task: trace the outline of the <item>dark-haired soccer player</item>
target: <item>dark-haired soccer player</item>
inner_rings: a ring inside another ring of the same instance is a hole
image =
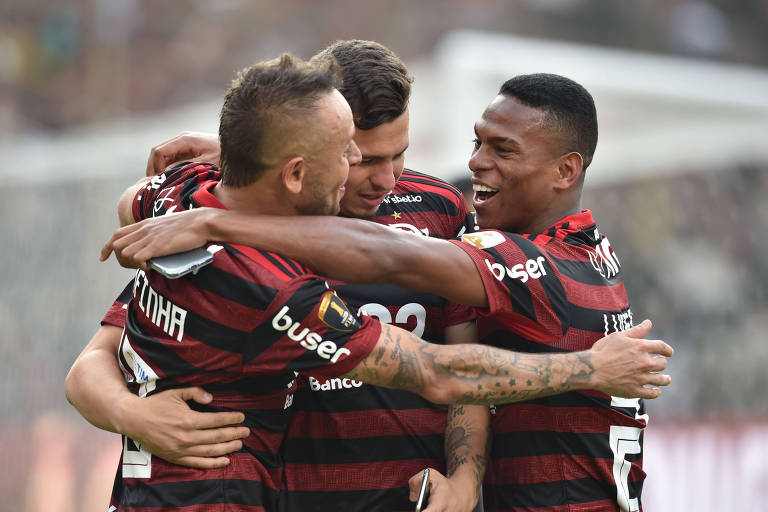
[[[443,441],[447,408],[430,403],[416,394],[369,385],[347,379],[316,379],[302,379],[293,399],[292,414],[282,452],[286,460],[287,509],[334,510],[338,507],[366,510],[404,510],[409,508],[407,479],[422,467],[431,466],[445,472]],[[316,57],[333,56],[344,74],[340,91],[351,106],[356,129],[354,140],[362,153],[361,162],[351,167],[340,206],[341,215],[366,219],[423,236],[452,239],[475,227],[457,190],[441,180],[404,168],[404,155],[409,143],[409,104],[411,79],[404,64],[392,51],[373,41],[338,41],[324,50]],[[467,307],[450,303],[435,294],[419,293],[393,286],[348,285],[330,282],[351,308],[409,330],[430,342],[443,344],[444,340],[463,343],[475,342],[474,313]],[[218,136],[190,135],[172,139],[155,148],[149,162],[162,162],[148,171],[149,175],[162,173],[171,154],[173,159],[198,157],[204,153],[209,160],[219,161]],[[111,308],[103,322],[123,328],[128,293]],[[148,427],[158,421],[151,411],[138,410],[131,415]],[[173,450],[171,438],[155,435],[162,455]],[[469,508],[476,499],[473,492],[461,497]],[[72,401],[79,407],[83,400],[74,392]],[[165,421],[162,427],[179,429]],[[181,463],[189,461],[166,457]],[[194,142],[195,148],[182,147]],[[84,390],[96,394],[98,389]],[[81,365],[73,369],[74,376]]]
[[[631,325],[633,320],[622,278],[620,262],[607,239],[599,232],[589,210],[581,210],[580,201],[586,168],[591,161],[597,142],[597,122],[593,99],[581,85],[558,75],[539,74],[516,77],[506,82],[475,125],[476,139],[470,164],[475,192],[474,204],[480,227],[496,229],[465,235],[461,241],[420,240],[347,219],[267,220],[218,212],[195,211],[196,217],[120,230],[106,246],[120,249],[122,257],[139,263],[152,256],[188,248],[207,240],[228,240],[281,251],[304,262],[323,273],[352,282],[391,282],[418,290],[427,290],[478,308],[483,342],[520,351],[556,353],[582,350],[607,333]],[[589,391],[577,391],[497,408],[492,420],[494,439],[485,490],[486,510],[588,511],[597,510],[641,510],[642,435],[647,419],[642,402]],[[195,243],[157,238],[191,222],[197,226]],[[459,446],[472,441],[469,434],[447,444]]]
[[[120,348],[121,367],[138,397],[193,384],[202,385],[215,394],[212,409],[244,409],[250,433],[228,467],[203,472],[170,464],[148,453],[141,445],[125,439],[122,467],[116,481],[113,506],[126,510],[153,508],[195,510],[256,509],[275,510],[284,467],[277,451],[284,435],[296,370],[321,378],[353,379],[416,391],[432,401],[506,401],[582,387],[609,390],[625,394],[647,393],[638,385],[659,380],[646,372],[664,366],[648,358],[648,351],[665,350],[663,342],[638,342],[638,349],[631,355],[615,337],[594,350],[575,355],[551,356],[525,356],[474,346],[439,347],[425,343],[406,331],[351,313],[324,280],[311,275],[304,266],[275,254],[230,244],[211,248],[215,262],[198,273],[173,282],[150,270],[137,273]],[[126,192],[119,207],[122,223],[202,206],[248,214],[335,214],[351,160],[357,158],[351,110],[336,89],[332,65],[307,65],[286,56],[276,61],[256,65],[242,73],[227,94],[221,117],[222,171],[208,164],[181,165]],[[631,378],[623,379],[625,365],[631,366]]]

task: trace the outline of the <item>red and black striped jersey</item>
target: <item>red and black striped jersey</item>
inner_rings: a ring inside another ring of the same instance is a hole
[[[129,387],[141,397],[170,388],[199,385],[215,395],[212,403],[197,410],[242,410],[246,416],[245,424],[252,430],[242,450],[230,456],[230,465],[220,470],[205,471],[177,466],[153,456],[130,439],[126,439],[114,496],[118,510],[138,511],[175,508],[187,511],[242,510],[277,510],[278,493],[283,486],[283,464],[279,449],[285,434],[298,371],[320,378],[339,377],[353,368],[372,350],[381,332],[378,321],[351,312],[324,280],[312,274],[302,265],[279,255],[242,246],[224,245],[207,247],[214,255],[214,262],[194,274],[171,280],[154,271],[137,271],[118,356]],[[218,171],[211,165],[192,164],[175,168],[155,178],[138,192],[133,204],[134,218],[139,219],[200,206],[224,208],[211,192],[218,181]]]
[[[284,445],[286,488],[285,511],[309,510],[316,511],[358,510],[386,512],[412,510],[413,505],[408,498],[407,480],[428,465],[445,471],[443,444],[447,408],[433,404],[412,393],[373,386],[349,379],[318,379],[311,377],[294,395],[293,413]],[[454,187],[438,179],[405,169],[391,194],[386,197],[373,221],[420,235],[449,239],[474,229],[474,219],[468,213],[462,196]],[[343,296],[349,307],[410,331],[431,342],[442,343],[445,327],[475,319],[471,308],[451,303],[436,295],[408,290],[390,285],[348,285],[332,281],[331,285]]]
[[[597,392],[569,393],[495,408],[492,424],[494,433],[491,460],[487,470],[484,493],[486,511],[573,511],[640,510],[640,495],[645,474],[642,469],[642,433],[647,421],[642,401],[616,398]],[[478,310],[481,342],[507,349],[526,352],[556,352],[585,350],[606,334],[632,326],[632,316],[619,261],[607,238],[601,236],[589,210],[565,218],[538,235],[520,235],[488,230],[465,235],[457,244],[473,259],[485,285],[490,307]]]

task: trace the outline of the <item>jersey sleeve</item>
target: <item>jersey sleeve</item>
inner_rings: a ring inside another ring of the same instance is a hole
[[[178,195],[184,187],[194,186],[199,180],[203,180],[215,174],[216,168],[211,164],[204,164],[185,162],[170,168],[163,173],[155,176],[137,192],[132,204],[132,211],[134,219],[138,221],[172,212],[180,206],[172,199],[172,195]],[[191,205],[187,204],[181,206],[187,208]]]
[[[556,269],[547,255],[540,247],[522,236],[490,230],[465,235],[459,240],[452,242],[468,254],[472,259],[483,281],[489,304],[488,309],[477,309],[481,315],[495,317],[511,330],[534,340],[545,342],[559,339],[568,328],[569,308],[565,290]]]
[[[445,327],[447,327],[463,323],[473,321],[478,317],[475,308],[461,304],[455,303],[447,300],[444,307]]]
[[[359,364],[373,349],[381,335],[381,326],[377,319],[351,311],[344,302],[328,285],[324,279],[311,275],[303,275],[293,281],[277,294],[267,310],[264,322],[253,333],[261,342],[265,338],[273,340],[267,349],[251,362],[263,368],[290,370],[325,377],[333,377],[343,375]]]
[[[132,292],[134,284],[134,280],[132,278],[131,280],[116,299],[106,313],[101,321],[101,325],[111,325],[124,328],[126,320],[128,305],[132,297]]]

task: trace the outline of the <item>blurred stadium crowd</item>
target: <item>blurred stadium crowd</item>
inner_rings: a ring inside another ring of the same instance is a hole
[[[644,2],[617,2],[609,0],[488,1],[446,0],[370,2],[363,10],[350,0],[315,2],[297,0],[249,2],[241,0],[207,1],[77,0],[51,3],[41,0],[6,2],[0,7],[0,134],[33,130],[62,130],[81,123],[182,104],[221,91],[236,69],[286,50],[305,55],[352,30],[370,39],[391,41],[390,45],[404,60],[426,53],[446,30],[458,27],[489,30],[583,42],[655,52],[704,57],[760,65],[768,64],[768,35],[764,29],[768,20],[768,6],[762,0],[652,0]]]
[[[362,37],[386,43],[406,61],[428,53],[446,31],[456,28],[474,28],[768,67],[768,2],[764,0],[651,0],[643,2],[604,0],[488,1],[451,0],[372,2],[361,9],[355,1],[193,1],[87,0],[52,2],[30,0],[0,4],[0,138],[8,140],[60,133],[93,122],[169,108],[219,96],[238,68],[288,50],[305,57],[337,38]],[[764,330],[768,315],[768,168],[764,162],[743,161],[721,170],[680,169],[673,175],[585,189],[583,205],[593,210],[621,259],[636,319],[653,318],[655,335],[672,342],[678,352],[670,366],[675,381],[662,400],[649,404],[653,425],[698,418],[744,418],[765,426],[768,409],[768,347]],[[9,461],[0,472],[0,511],[101,510],[99,490],[107,494],[117,454],[114,438],[98,432],[75,416],[64,399],[63,380],[71,363],[97,327],[99,318],[131,273],[114,270],[111,279],[92,279],[98,247],[115,225],[114,200],[126,185],[125,174],[111,175],[107,161],[103,179],[28,185],[7,181],[0,189],[2,251],[0,309],[3,337],[0,341],[0,449]],[[765,493],[768,471],[763,463],[756,478]],[[5,162],[23,172],[23,162]],[[146,154],[150,148],[136,147],[136,153]]]

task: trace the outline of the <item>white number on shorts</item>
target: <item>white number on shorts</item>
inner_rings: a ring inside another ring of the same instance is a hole
[[[399,308],[395,316],[394,322],[402,324],[407,323],[410,317],[416,317],[416,326],[411,332],[420,338],[424,333],[427,313],[425,308],[421,305],[417,303],[408,303]],[[362,306],[359,310],[363,313],[375,317],[385,323],[392,324],[393,320],[390,311],[383,305],[376,303],[369,303]]]

